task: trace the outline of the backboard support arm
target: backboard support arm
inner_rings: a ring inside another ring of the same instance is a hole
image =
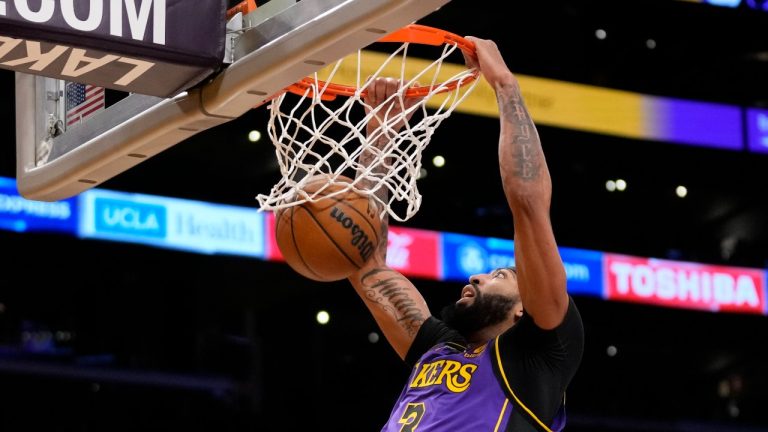
[[[20,194],[29,199],[44,201],[55,201],[71,197],[96,186],[172,146],[198,133],[233,120],[266,101],[293,83],[350,53],[369,45],[382,37],[435,11],[451,0],[303,0],[243,31],[235,42],[233,63],[207,83],[169,99],[133,94],[94,117],[91,125],[82,125],[52,139],[53,150],[46,163],[38,163],[35,152],[45,135],[40,122],[43,101],[38,93],[39,81],[45,78],[16,73],[17,124],[17,183]]]

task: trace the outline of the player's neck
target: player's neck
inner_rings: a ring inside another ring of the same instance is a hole
[[[486,343],[495,338],[513,326],[514,322],[503,321],[504,322],[486,327],[466,337],[470,349]]]

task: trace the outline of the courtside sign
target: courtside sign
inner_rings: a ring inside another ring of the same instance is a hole
[[[605,254],[605,283],[608,300],[625,301],[688,309],[695,309],[716,312],[729,312],[763,314],[765,309],[765,271],[755,269],[709,265],[612,254]]]

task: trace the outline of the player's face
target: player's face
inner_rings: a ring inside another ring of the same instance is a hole
[[[471,338],[473,334],[487,327],[503,322],[509,318],[510,314],[515,312],[520,300],[515,271],[508,269],[498,269],[488,274],[474,275],[470,278],[470,284],[464,287],[459,300],[443,309],[442,314],[443,320],[450,326],[454,328],[467,338]]]
[[[462,289],[460,298],[456,303],[459,305],[470,305],[475,302],[479,294],[499,295],[519,300],[519,294],[516,271],[508,268],[499,268],[489,273],[472,275],[469,279],[470,283]]]

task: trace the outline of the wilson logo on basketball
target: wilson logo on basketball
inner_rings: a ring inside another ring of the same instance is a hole
[[[353,220],[337,207],[334,206],[331,210],[331,217],[337,221],[343,228],[349,230],[352,236],[350,242],[359,251],[361,258],[366,262],[374,250],[374,246],[368,236],[360,226],[356,224]]]

